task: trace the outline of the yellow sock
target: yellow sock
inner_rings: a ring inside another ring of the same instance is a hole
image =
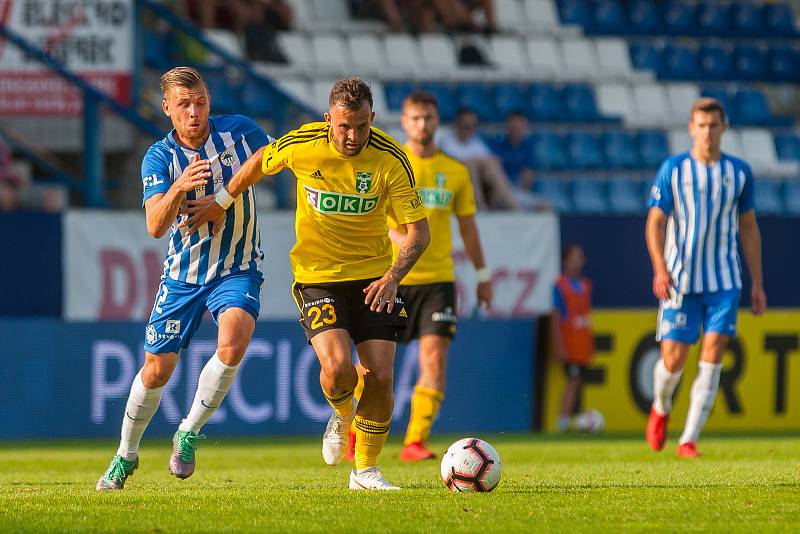
[[[364,377],[358,372],[358,379],[357,384],[354,391],[354,396],[357,402],[360,401],[364,388]],[[350,430],[351,434],[356,432],[355,425],[355,418],[351,424]]]
[[[433,423],[438,413],[441,403],[444,398],[444,393],[435,389],[418,386],[416,386],[411,401],[411,412],[407,432],[404,441],[404,445],[408,445],[416,442],[426,442],[430,434]]]
[[[383,422],[370,421],[356,414],[355,419],[356,443],[354,463],[357,470],[377,465],[377,458],[383,448],[388,436],[390,424],[390,420]]]
[[[348,417],[353,411],[352,399],[355,391],[353,389],[335,397],[331,397],[323,390],[326,399],[340,417]]]

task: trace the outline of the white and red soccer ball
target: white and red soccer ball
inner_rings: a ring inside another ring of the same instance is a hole
[[[491,492],[498,484],[501,477],[502,467],[500,458],[497,452],[489,443],[477,438],[465,438],[452,444],[443,455],[441,465],[441,474],[443,482],[453,492]]]

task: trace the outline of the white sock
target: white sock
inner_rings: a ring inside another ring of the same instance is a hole
[[[239,366],[230,366],[223,363],[215,352],[203,369],[199,377],[196,393],[192,406],[188,415],[179,425],[180,431],[191,431],[197,433],[213,414],[224,399],[237,373]]]
[[[672,397],[684,370],[673,372],[667,371],[663,361],[660,357],[654,369],[653,388],[653,409],[660,415],[665,415],[670,413],[672,409]]]
[[[679,444],[697,441],[701,430],[709,415],[715,400],[719,385],[722,364],[717,364],[701,361],[699,365],[699,370],[692,386],[689,409],[684,431],[679,440]]]
[[[134,378],[125,410],[121,431],[121,439],[117,454],[121,455],[127,460],[131,461],[137,456],[141,438],[150,421],[157,410],[160,403],[163,387],[148,389],[144,386],[141,376],[141,369]]]

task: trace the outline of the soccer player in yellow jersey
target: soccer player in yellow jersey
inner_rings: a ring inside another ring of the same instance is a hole
[[[401,460],[414,461],[435,458],[434,454],[425,445],[444,396],[446,381],[446,367],[449,348],[456,331],[456,301],[454,264],[452,258],[451,216],[456,216],[466,251],[477,271],[477,299],[480,305],[490,307],[492,298],[490,272],[486,266],[475,219],[476,205],[469,173],[465,165],[440,151],[433,138],[439,123],[437,100],[433,94],[417,90],[404,100],[401,122],[408,138],[405,150],[420,189],[431,231],[431,244],[403,281],[400,289],[409,317],[409,325],[400,340],[405,342],[418,338],[420,373],[411,401],[411,414],[401,456]],[[400,246],[408,237],[400,220],[390,215],[389,224],[396,257],[400,252]]]
[[[321,364],[320,384],[333,412],[324,435],[322,451],[326,464],[338,465],[346,453],[348,431],[354,419],[359,444],[355,452],[355,467],[350,476],[350,489],[398,489],[383,477],[376,462],[388,435],[393,405],[393,369],[396,341],[407,325],[407,313],[397,287],[423,253],[430,239],[429,227],[409,159],[397,142],[373,126],[372,94],[368,85],[358,78],[337,81],[329,94],[329,109],[323,122],[306,124],[253,154],[222,191],[191,214],[190,228],[208,221],[216,222],[247,187],[267,175],[289,167],[297,178],[296,243],[289,255],[295,280],[292,290],[300,312],[301,322]],[[387,211],[392,211],[407,235],[394,260],[388,234]],[[353,395],[359,377],[351,359],[351,339],[365,372],[363,393],[355,410]]]

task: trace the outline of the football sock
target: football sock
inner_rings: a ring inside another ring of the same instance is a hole
[[[355,469],[358,470],[377,465],[377,458],[383,448],[388,436],[390,425],[390,420],[383,422],[370,421],[358,415],[355,416],[356,442],[354,465]]]
[[[684,431],[679,440],[679,444],[697,441],[701,430],[707,419],[713,406],[719,385],[722,364],[716,364],[702,361],[698,363],[699,371],[693,383],[690,396],[690,404]]]
[[[419,442],[424,443],[429,437],[433,423],[435,420],[444,397],[444,393],[435,389],[420,386],[416,386],[411,401],[411,412],[407,432],[404,441],[404,445],[408,445],[412,443]]]
[[[365,381],[363,376],[358,372],[358,380],[354,392],[354,397],[356,400],[356,402],[360,401],[364,388]],[[356,430],[355,427],[355,418],[351,424],[350,432],[354,434]]]
[[[672,409],[672,397],[684,370],[673,372],[668,371],[660,357],[654,369],[653,388],[654,392],[653,407],[656,412],[660,415],[665,415],[670,413]]]
[[[354,390],[350,390],[340,395],[333,397],[323,390],[323,393],[327,401],[333,408],[337,415],[341,417],[349,417],[353,410],[352,399],[354,395]]]
[[[558,420],[558,431],[561,432],[565,432],[569,430],[570,424],[570,418],[566,416],[560,416]]]
[[[239,365],[231,366],[224,364],[215,352],[201,371],[198,381],[196,393],[188,415],[179,425],[179,431],[191,431],[197,433],[213,414],[224,399],[239,369]]]
[[[143,384],[140,370],[134,378],[126,405],[121,431],[121,439],[117,453],[127,460],[132,461],[137,456],[141,438],[150,421],[157,410],[160,403],[163,387],[148,389]]]

